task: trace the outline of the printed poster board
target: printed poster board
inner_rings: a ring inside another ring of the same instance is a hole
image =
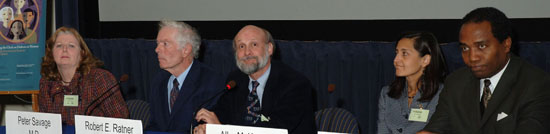
[[[41,59],[44,54],[45,41],[46,5],[44,0],[0,0],[0,68],[0,91],[14,91],[39,90],[40,70]]]

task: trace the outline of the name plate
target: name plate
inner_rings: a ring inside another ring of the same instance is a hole
[[[211,124],[207,124],[206,127],[206,134],[288,134],[288,132],[286,129],[270,128],[257,127],[245,126],[229,125]]]
[[[61,134],[62,132],[61,115],[59,114],[31,112],[11,111],[7,110],[5,114],[6,122],[6,133],[9,134]]]
[[[123,119],[117,118],[99,117],[93,116],[75,115],[75,133],[80,134],[143,134],[142,122],[139,120]]]

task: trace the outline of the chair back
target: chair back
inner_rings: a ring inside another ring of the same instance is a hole
[[[127,102],[129,113],[129,115],[130,119],[141,120],[142,122],[143,127],[144,129],[147,125],[149,121],[150,115],[150,108],[149,104],[145,101],[141,100],[129,100]]]
[[[347,111],[347,110],[340,108],[328,108],[317,111],[315,114],[316,126],[317,124],[318,131],[336,132],[343,133],[359,134],[360,133],[359,126],[354,115]]]

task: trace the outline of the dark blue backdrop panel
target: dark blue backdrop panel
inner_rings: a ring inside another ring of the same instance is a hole
[[[284,62],[305,75],[309,79],[316,89],[317,103],[317,108],[340,107],[348,110],[354,114],[357,118],[363,133],[374,133],[376,129],[378,98],[381,87],[390,83],[394,78],[394,70],[393,63],[395,42],[321,42],[291,41],[276,41],[277,47],[273,58]],[[112,72],[118,78],[123,74],[129,74],[130,80],[122,84],[122,89],[125,99],[140,99],[145,100],[149,99],[146,94],[149,89],[149,83],[156,72],[160,70],[158,65],[157,56],[154,50],[156,46],[155,41],[138,39],[107,39],[103,40],[87,39],[87,43],[95,56],[105,62],[105,68]],[[199,61],[211,66],[222,74],[220,77],[225,78],[230,71],[237,69],[235,62],[231,40],[205,40],[201,47]],[[547,71],[550,71],[550,43],[520,43],[519,50],[521,57]],[[457,43],[448,43],[441,46],[450,71],[464,66],[459,48]],[[328,84],[335,84],[335,92],[328,93]]]
[[[55,12],[56,29],[62,26],[71,27],[76,29],[79,30],[79,11],[78,13],[79,1],[77,0],[56,0],[55,3]]]

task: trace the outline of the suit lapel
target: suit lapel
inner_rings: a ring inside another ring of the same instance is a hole
[[[486,124],[488,120],[494,114],[500,106],[501,104],[507,97],[511,91],[514,84],[516,80],[517,73],[519,72],[519,62],[516,58],[512,56],[508,65],[508,66],[502,75],[499,81],[494,90],[490,101],[484,113],[482,120],[482,124]]]
[[[163,80],[161,80],[160,86],[158,90],[160,90],[158,98],[164,98],[160,100],[162,105],[161,104],[162,112],[160,113],[170,113],[169,107],[168,106],[169,104],[167,98],[168,98],[167,91],[168,93],[167,84],[171,74],[167,72],[165,72],[166,74],[167,75],[163,76]],[[170,114],[162,114],[163,119],[166,121],[170,119]],[[153,99],[155,98],[151,98],[149,99]]]
[[[236,124],[244,125],[245,123],[244,118],[247,112],[246,108],[248,104],[247,103],[247,99],[249,92],[250,92],[248,88],[249,84],[249,76],[243,73],[240,73],[236,80],[237,84],[237,89],[234,96],[235,101],[233,102],[237,103],[232,106],[236,106],[233,111],[234,114],[241,114],[231,117],[235,120],[232,121]]]
[[[171,113],[178,113],[178,111],[184,109],[184,106],[195,93],[198,89],[194,83],[198,83],[197,81],[199,80],[200,74],[200,66],[198,62],[193,62],[193,64],[186,77],[181,88]],[[171,119],[173,119],[173,116],[177,116],[174,114],[170,114]]]
[[[274,106],[273,101],[277,98],[273,98],[277,95],[273,95],[279,90],[276,89],[278,81],[279,73],[278,72],[279,67],[277,67],[274,65],[278,63],[271,62],[271,71],[265,86],[264,91],[262,98],[262,105],[261,112],[259,113],[266,114],[270,114]]]
[[[464,104],[467,110],[464,110],[467,112],[466,115],[472,115],[470,116],[469,116],[472,127],[470,128],[480,128],[481,117],[480,112],[480,98],[479,100],[480,94],[480,90],[479,86],[480,84],[479,79],[474,77],[475,76],[469,76],[471,77],[465,86],[467,87],[463,88],[469,90],[465,92],[464,93],[463,98],[467,98],[467,103]]]

